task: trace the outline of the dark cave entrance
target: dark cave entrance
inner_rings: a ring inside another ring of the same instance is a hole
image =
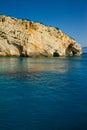
[[[73,47],[73,44],[70,44],[66,50],[66,56],[72,56],[77,55],[78,51]]]
[[[59,57],[59,54],[57,50],[55,50],[53,54],[53,57]]]

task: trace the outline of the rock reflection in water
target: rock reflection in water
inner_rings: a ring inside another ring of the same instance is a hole
[[[1,58],[0,61],[1,65],[0,67],[0,71],[1,75],[6,75],[6,76],[15,80],[19,80],[34,81],[38,81],[39,83],[39,80],[42,80],[41,75],[43,72],[47,72],[47,76],[48,75],[51,73],[55,73],[62,74],[66,72],[67,70],[68,72],[68,62],[64,59],[66,58],[59,58],[61,59],[53,58],[43,58],[39,59],[23,58],[24,57],[18,58],[12,58],[8,57],[10,58]],[[46,80],[45,78],[44,80]]]
[[[60,59],[52,58],[37,59],[25,58],[6,58],[8,59],[4,58],[1,58],[0,61],[0,65],[1,63],[0,68],[0,72],[8,74],[12,73],[21,72],[19,73],[24,72],[30,72],[32,76],[32,72],[33,74],[38,73],[42,71],[50,71],[56,73],[54,72],[59,73],[63,73],[67,71],[68,71],[69,66],[67,60],[64,59],[66,58],[58,58]]]

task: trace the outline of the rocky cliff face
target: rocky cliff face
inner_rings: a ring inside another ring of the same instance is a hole
[[[35,22],[27,20],[13,18],[8,16],[0,15],[0,56],[27,56],[31,57],[46,56],[60,56],[77,55],[81,55],[82,53],[80,45],[73,39],[71,38],[65,34],[59,29],[53,27],[47,26],[44,25],[38,22]]]

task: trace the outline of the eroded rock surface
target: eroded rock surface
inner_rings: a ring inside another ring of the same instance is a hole
[[[1,15],[0,16],[0,56],[27,56],[31,57],[46,56],[44,57],[53,56],[60,56],[77,55],[81,55],[82,53],[82,51],[80,45],[72,38],[71,38],[61,31],[60,29],[44,25],[38,22],[28,21],[30,20],[17,19],[12,17]]]

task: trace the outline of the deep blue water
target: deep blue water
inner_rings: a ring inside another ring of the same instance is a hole
[[[0,57],[0,130],[87,130],[87,54],[84,55],[80,57],[69,57],[47,58],[38,58],[36,59],[20,57],[21,58],[11,57]]]

